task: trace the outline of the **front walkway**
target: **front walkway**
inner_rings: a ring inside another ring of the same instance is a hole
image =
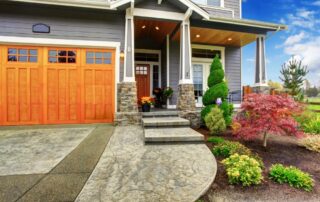
[[[176,144],[154,145],[144,145],[142,128],[138,126],[129,126],[127,127],[118,127],[111,138],[100,160],[85,186],[75,201],[101,201],[112,202],[121,201],[158,202],[162,201],[189,202],[195,201],[199,197],[206,192],[213,181],[216,173],[217,167],[215,159],[205,144]]]

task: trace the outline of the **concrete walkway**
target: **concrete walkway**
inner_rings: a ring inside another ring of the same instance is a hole
[[[75,201],[91,202],[96,201],[114,202],[119,201],[159,202],[163,201],[186,202],[191,202],[197,200],[209,187],[213,181],[216,173],[217,168],[216,161],[210,150],[203,144],[175,144],[153,145],[144,145],[143,134],[142,128],[138,126],[131,126],[127,127],[118,127],[111,138],[98,164],[81,192]]]
[[[113,132],[113,127],[110,125],[102,125],[79,125],[36,127],[8,127],[8,129],[0,130],[0,159],[1,163],[0,168],[0,201],[8,202],[13,201],[74,201],[86,182],[95,167]]]

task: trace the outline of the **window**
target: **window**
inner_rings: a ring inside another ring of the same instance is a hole
[[[8,48],[8,62],[25,62],[36,63],[38,58],[38,50],[36,49],[17,48]]]
[[[76,51],[72,50],[64,50],[50,49],[49,52],[49,63],[76,63]]]
[[[223,7],[223,4],[224,0],[193,0],[195,3],[203,5],[214,6],[219,7]]]
[[[153,89],[158,88],[159,88],[159,67],[158,65],[154,65],[153,68]]]
[[[103,52],[91,51],[87,51],[86,54],[86,63],[89,64],[111,64],[112,62],[112,53],[110,52]]]
[[[217,54],[221,60],[221,52],[220,50],[216,50],[204,49],[193,48],[192,51],[192,57],[199,58],[204,58],[213,59]]]
[[[146,66],[137,66],[136,69],[136,75],[147,75],[148,73],[148,67]]]
[[[193,74],[194,90],[195,100],[198,102],[196,103],[200,102],[199,98],[203,96],[203,65],[199,64],[194,64],[193,67]]]
[[[155,62],[159,62],[159,54],[155,53],[137,53],[136,51],[135,56],[135,61],[144,61]]]

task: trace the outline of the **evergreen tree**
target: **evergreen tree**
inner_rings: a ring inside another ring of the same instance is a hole
[[[294,96],[296,96],[301,93],[301,88],[305,80],[305,78],[308,72],[307,67],[307,66],[302,65],[302,61],[300,60],[294,59],[292,56],[292,58],[289,62],[282,65],[282,69],[280,72],[283,76],[279,78],[284,82],[284,87],[291,90],[290,94]]]
[[[221,62],[218,56],[216,56],[213,60],[213,61],[210,68],[210,74],[208,78],[208,86],[209,88],[205,93],[203,97],[203,104],[205,107],[201,112],[201,116],[204,121],[205,116],[211,111],[214,106],[216,106],[216,100],[221,97],[222,103],[220,106],[220,109],[223,110],[223,114],[227,127],[231,124],[232,120],[231,116],[233,111],[233,105],[231,105],[227,102],[228,92],[228,88],[227,84],[224,80],[225,75],[224,72]]]

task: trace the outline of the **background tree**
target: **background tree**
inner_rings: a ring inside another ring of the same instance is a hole
[[[214,106],[216,106],[216,100],[221,97],[222,103],[220,106],[220,108],[223,112],[224,119],[228,127],[231,124],[232,120],[231,116],[233,111],[233,105],[232,105],[227,102],[228,92],[228,88],[227,84],[224,80],[225,75],[224,72],[222,64],[217,54],[215,58],[214,58],[210,68],[210,74],[208,78],[208,86],[209,88],[205,93],[203,97],[203,104],[205,107],[201,112],[201,116],[204,121],[206,115],[211,111]]]
[[[279,78],[284,82],[284,88],[290,89],[290,94],[294,96],[295,96],[301,93],[301,88],[305,80],[305,78],[308,72],[307,67],[307,66],[302,65],[302,61],[300,60],[295,59],[292,57],[289,61],[288,63],[284,63],[282,66],[282,70],[280,72],[283,76]]]
[[[317,97],[319,93],[319,92],[316,86],[313,87],[306,90],[306,95],[309,97]]]
[[[233,131],[236,136],[240,138],[247,139],[252,139],[257,138],[262,135],[263,139],[263,146],[266,147],[269,134],[278,135],[288,135],[300,137],[303,133],[298,130],[298,124],[293,117],[293,114],[297,113],[301,111],[301,106],[295,102],[292,98],[285,97],[280,95],[252,94],[246,96],[244,101],[241,106],[241,112],[237,114],[234,120],[233,127]]]

